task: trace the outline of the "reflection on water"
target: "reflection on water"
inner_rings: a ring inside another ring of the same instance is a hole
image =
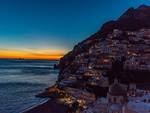
[[[36,98],[33,96],[42,91],[46,88],[55,83],[56,79],[57,81],[58,70],[53,70],[53,68],[52,68],[55,63],[58,63],[58,61],[42,60],[0,60],[0,113],[18,113],[34,105],[36,105],[46,100],[44,99]]]

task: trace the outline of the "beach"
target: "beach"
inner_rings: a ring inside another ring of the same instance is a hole
[[[67,106],[66,106],[58,101],[57,99],[53,99],[49,100],[46,102],[42,104],[27,110],[22,113],[67,113]]]

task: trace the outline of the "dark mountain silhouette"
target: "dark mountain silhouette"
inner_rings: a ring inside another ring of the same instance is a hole
[[[101,32],[103,34],[107,34],[107,33],[112,31],[114,29],[128,30],[133,31],[143,28],[150,28],[150,6],[143,5],[139,6],[137,9],[131,8],[129,8],[118,20],[114,21],[110,21],[104,24],[99,32]]]

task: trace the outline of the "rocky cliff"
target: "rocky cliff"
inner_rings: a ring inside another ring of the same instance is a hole
[[[59,84],[63,86],[64,85],[68,86],[75,85],[71,87],[81,87],[85,85],[92,84],[99,84],[99,86],[104,86],[107,84],[105,80],[106,80],[106,76],[110,77],[112,75],[111,70],[112,65],[114,59],[120,60],[123,56],[126,59],[123,66],[124,71],[119,75],[122,81],[127,82],[135,82],[140,83],[145,82],[150,83],[150,78],[149,74],[150,70],[150,23],[150,6],[141,5],[141,6],[135,9],[133,8],[128,9],[123,15],[118,18],[118,20],[106,22],[97,33],[94,34],[85,40],[77,44],[72,51],[71,51],[62,58],[61,59],[59,65],[60,70],[59,79]]]

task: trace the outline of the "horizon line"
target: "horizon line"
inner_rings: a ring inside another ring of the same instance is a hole
[[[0,58],[0,60],[3,59],[7,59],[5,60],[10,59],[23,60],[59,60],[63,57],[59,58],[55,58],[57,59],[53,58]]]

